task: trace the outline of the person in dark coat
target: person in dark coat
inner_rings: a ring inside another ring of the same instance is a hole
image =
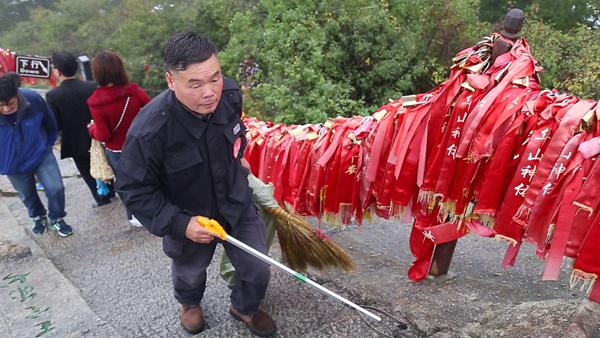
[[[46,93],[46,100],[51,109],[55,114],[59,131],[61,131],[61,159],[72,158],[82,178],[88,187],[96,203],[95,206],[101,206],[111,202],[110,196],[114,196],[114,191],[105,196],[100,196],[97,191],[96,181],[90,174],[90,150],[91,139],[87,130],[87,125],[92,118],[86,101],[98,87],[94,82],[83,81],[76,78],[78,64],[74,55],[64,51],[53,53],[52,58],[54,75],[59,79],[60,85]]]
[[[259,305],[264,298],[270,277],[270,266],[227,242],[216,239],[203,227],[196,222],[196,216],[205,216],[218,221],[230,235],[263,253],[267,252],[265,226],[252,202],[248,179],[249,172],[241,163],[246,142],[245,127],[241,120],[242,94],[236,82],[222,75],[215,45],[207,38],[192,32],[175,34],[165,44],[166,79],[169,89],[160,94],[144,107],[131,126],[117,168],[117,188],[127,206],[150,232],[163,238],[163,252],[172,259],[172,279],[175,297],[180,304],[180,321],[185,330],[191,333],[198,333],[204,329],[204,319],[201,304],[206,286],[207,270],[218,242],[222,244],[236,271],[236,281],[231,294],[230,315],[245,323],[254,334],[265,337],[274,334],[277,329],[274,320]]]

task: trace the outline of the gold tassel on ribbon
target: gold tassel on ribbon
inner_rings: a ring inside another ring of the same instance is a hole
[[[370,206],[366,208],[363,212],[363,220],[367,222],[371,222],[373,218],[373,215],[376,214],[374,205],[370,205]]]
[[[429,205],[434,198],[434,193],[430,191],[428,191],[420,190],[418,194],[417,200],[419,204],[425,205]]]
[[[548,230],[546,236],[545,243],[546,245],[550,244],[553,237],[556,226],[556,224],[552,223],[553,224],[549,224]]]
[[[399,204],[395,203],[392,201],[390,205],[390,218],[397,220],[402,218],[406,211],[406,206]]]
[[[588,219],[594,213],[594,209],[591,207],[580,203],[576,201],[575,201],[571,204],[578,207],[575,214],[576,215],[582,210],[588,213]]]
[[[495,225],[495,217],[491,215],[485,214],[476,214],[476,215],[479,219],[482,225],[483,225],[491,229],[493,229]]]
[[[443,222],[441,223],[448,221],[455,221],[456,219],[456,201],[452,200],[447,200],[449,201],[442,202],[439,209],[438,214],[438,221]]]
[[[588,273],[578,269],[574,269],[571,274],[570,281],[570,288],[574,288],[580,285],[580,291],[584,291],[586,295],[589,295],[596,280],[598,276],[592,273]]]
[[[513,239],[513,238],[498,234],[497,234],[493,237],[497,240],[503,240],[509,242],[510,245],[515,246],[519,243],[517,243],[517,240]]]

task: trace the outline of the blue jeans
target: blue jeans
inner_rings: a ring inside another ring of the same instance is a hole
[[[121,154],[121,152],[114,152],[107,149],[105,149],[105,153],[108,161],[111,167],[116,174],[116,168],[120,158]]]
[[[105,152],[107,159],[115,174],[116,176],[116,170],[121,154],[121,152],[114,152],[107,149],[105,149]],[[132,220],[132,213],[126,207],[126,211],[128,220]]]
[[[46,210],[39,197],[36,187],[35,176],[41,182],[48,200],[48,216],[52,221],[65,217],[65,197],[63,184],[60,170],[54,154],[50,151],[34,171],[29,173],[6,175],[28,210],[29,216],[32,218],[46,215]]]

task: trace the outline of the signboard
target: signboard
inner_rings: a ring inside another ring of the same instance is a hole
[[[24,56],[20,55],[16,57],[16,73],[22,76],[42,78],[50,78],[51,72],[51,65],[50,58],[39,57],[35,56]]]
[[[90,58],[86,55],[81,55],[76,58],[79,60],[80,70],[84,80],[87,81],[93,81],[93,77],[91,69],[91,62]]]

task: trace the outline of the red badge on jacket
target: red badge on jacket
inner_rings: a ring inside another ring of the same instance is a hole
[[[235,139],[233,146],[233,158],[236,159],[238,158],[242,142],[241,137],[239,137]]]

